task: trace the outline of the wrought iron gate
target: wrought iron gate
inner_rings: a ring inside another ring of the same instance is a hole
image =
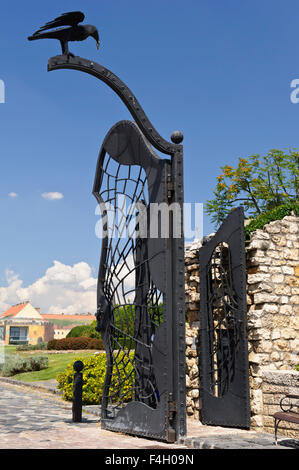
[[[206,424],[245,428],[250,428],[249,381],[248,350],[246,312],[247,311],[244,232],[244,220],[243,209],[239,207],[231,212],[213,238],[200,249],[200,391],[202,399],[202,422]]]
[[[173,195],[173,190],[170,186],[170,177],[173,171],[171,161],[159,158],[150,146],[135,123],[128,121],[121,121],[111,128],[105,139],[99,156],[93,192],[99,202],[103,218],[103,240],[98,282],[98,325],[104,341],[107,359],[107,368],[103,394],[101,420],[102,428],[153,437],[173,442],[179,435],[185,433],[185,409],[184,400],[178,403],[179,391],[184,392],[184,364],[178,364],[178,353],[184,349],[183,331],[177,339],[173,335],[174,327],[175,297],[173,293],[176,286],[182,293],[182,285],[178,283],[173,274],[182,264],[182,256],[176,260],[173,256],[173,238],[160,236],[165,224],[169,223],[167,211],[158,221],[158,233],[153,234],[151,210],[154,204],[166,203]],[[180,378],[176,375],[180,368]]]
[[[99,156],[93,192],[99,203],[103,214],[103,239],[98,281],[97,317],[106,348],[107,366],[102,404],[101,425],[107,429],[151,437],[171,442],[186,434],[185,340],[184,248],[183,221],[183,158],[182,133],[174,132],[171,137],[172,142],[166,141],[152,125],[134,94],[118,76],[100,64],[83,58],[63,55],[50,58],[47,70],[69,69],[77,70],[93,76],[105,83],[120,97],[135,121],[122,121],[113,126],[104,140]],[[157,237],[144,232],[143,221],[154,203],[179,206],[181,217],[181,235],[176,237],[173,231],[173,218],[170,212],[161,210]],[[118,196],[122,196],[124,205],[128,200],[132,208],[126,213],[122,204],[117,201]],[[169,235],[158,234],[169,222]],[[154,152],[153,148],[167,155],[168,159],[161,158]]]

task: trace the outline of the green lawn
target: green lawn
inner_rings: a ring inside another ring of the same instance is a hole
[[[16,352],[16,347],[18,346],[14,345],[8,345],[4,346],[4,348],[5,354],[14,353]]]
[[[22,353],[21,351],[17,351],[18,354],[26,354],[26,356],[38,355],[47,356],[49,363],[49,367],[40,371],[29,372],[17,374],[11,377],[14,379],[26,382],[33,382],[54,379],[56,378],[57,374],[63,371],[69,363],[78,358],[86,358],[92,356],[95,352],[85,351],[87,352],[81,351],[62,354],[50,354],[42,353],[39,351],[30,351],[30,355],[28,352]],[[17,352],[15,351],[9,350],[9,354]]]

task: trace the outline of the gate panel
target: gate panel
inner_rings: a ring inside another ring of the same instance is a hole
[[[250,428],[249,368],[248,357],[247,323],[246,318],[247,308],[245,251],[244,236],[244,218],[242,207],[232,210],[213,238],[200,249],[200,391],[202,399],[202,422],[206,424],[245,428]]]
[[[104,234],[98,280],[98,308],[97,312],[98,328],[102,335],[106,350],[107,366],[102,403],[101,422],[103,428],[166,440],[172,442],[185,430],[185,418],[178,412],[173,400],[177,386],[178,353],[174,354],[172,330],[176,309],[172,310],[173,268],[172,252],[173,242],[169,237],[151,237],[152,227],[147,222],[150,216],[150,204],[168,203],[167,183],[173,171],[171,161],[158,157],[135,124],[129,121],[120,121],[109,131],[103,143],[98,162],[93,192],[101,207]],[[161,215],[157,229],[160,236],[163,224],[171,222]],[[185,380],[184,369],[179,377]]]

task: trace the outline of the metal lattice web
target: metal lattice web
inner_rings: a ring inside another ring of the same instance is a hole
[[[147,242],[147,238],[141,238],[139,231],[140,211],[137,202],[142,202],[146,214],[148,210],[148,202],[147,179],[144,171],[140,166],[119,164],[107,154],[101,169],[102,175],[102,183],[99,195],[105,206],[107,243],[103,268],[104,276],[100,280],[104,295],[111,308],[110,322],[106,335],[109,352],[107,351],[108,365],[110,360],[111,366],[107,368],[106,387],[104,391],[103,404],[106,404],[107,417],[112,418],[116,416],[116,411],[129,401],[140,401],[155,409],[160,398],[156,382],[152,358],[152,345],[157,327],[161,324],[163,313],[162,294],[155,286],[150,275]]]
[[[233,284],[231,265],[231,256],[229,246],[222,242],[215,249],[212,255],[208,268],[208,291],[209,331],[210,339],[209,343],[210,347],[210,390],[214,396],[219,397],[223,396],[229,391],[229,385],[233,379],[235,371],[235,355],[238,345],[239,338],[237,326],[237,311],[238,307],[237,296]]]

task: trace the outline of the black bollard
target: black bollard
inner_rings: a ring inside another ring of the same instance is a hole
[[[73,365],[73,367],[75,371],[73,385],[73,395],[72,416],[73,414],[72,421],[75,422],[82,422],[82,389],[83,381],[82,374],[81,372],[84,366],[82,362],[83,361],[76,361]]]

